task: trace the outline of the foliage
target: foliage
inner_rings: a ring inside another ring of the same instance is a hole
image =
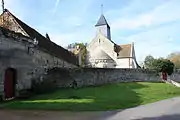
[[[78,51],[74,48],[76,48],[78,45],[81,53],[81,58],[82,62],[81,66],[84,66],[85,65],[85,61],[87,52],[86,45],[87,47],[87,43],[73,43],[68,45],[68,49],[75,49],[75,51]],[[74,53],[76,54],[78,53]]]
[[[97,87],[92,87],[77,89],[69,89],[59,90],[55,92],[47,94],[41,95],[36,96],[30,99],[21,101],[14,101],[3,104],[0,105],[0,107],[4,108],[19,109],[31,109],[52,110],[71,110],[75,111],[90,110],[96,111],[109,110],[121,109],[133,107],[143,104],[145,104],[150,103],[169,98],[175,97],[180,95],[180,89],[168,84],[160,83],[137,83],[133,82],[135,83],[122,83],[109,85],[105,85]],[[72,96],[77,96],[77,98],[72,98]]]
[[[151,56],[147,56],[145,59],[144,63],[146,68],[151,69],[153,69],[157,71],[158,72],[162,72],[163,71],[168,73],[168,75],[171,75],[173,73],[174,69],[174,63],[173,63],[169,60],[168,59],[160,58],[156,59]]]
[[[153,63],[154,69],[155,69],[159,72],[163,72],[162,71],[169,73],[167,74],[170,75],[173,73],[174,69],[174,65],[171,61],[167,59],[159,58],[160,59],[155,59]]]
[[[154,60],[155,60],[153,56],[150,55],[146,56],[146,57],[144,61],[145,68],[152,69],[153,68],[153,64]]]
[[[176,69],[180,69],[180,52],[175,52],[170,54],[167,56],[167,60],[168,59],[172,62],[174,63]]]

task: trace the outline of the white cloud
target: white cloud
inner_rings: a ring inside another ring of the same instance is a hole
[[[52,41],[59,45],[63,47],[65,47],[69,44],[76,42],[85,42],[83,43],[88,42],[91,40],[92,40],[93,33],[91,32],[90,32],[83,30],[79,30],[81,31],[76,31],[72,33],[63,33],[61,34],[53,32],[54,33],[49,32],[50,37]]]
[[[113,21],[112,24],[113,29],[137,29],[141,27],[148,27],[153,25],[157,25],[173,21],[178,20],[180,20],[180,16],[178,15],[180,10],[180,2],[177,0],[172,0],[168,2],[166,2],[158,6],[151,11],[146,13],[139,14],[133,17],[120,18]]]
[[[53,15],[57,10],[57,8],[59,4],[60,0],[56,0],[55,5],[53,9]]]
[[[80,17],[76,16],[70,16],[66,18],[62,21],[69,26],[73,27],[74,26],[81,26],[83,23],[83,21]]]
[[[109,12],[114,12],[123,14],[123,15],[119,17],[114,19],[111,23],[111,26],[114,32],[122,31],[125,30],[129,35],[129,37],[119,36],[118,37],[118,38],[122,38],[124,41],[129,42],[135,42],[135,47],[137,59],[140,62],[142,62],[146,56],[150,54],[154,56],[155,57],[165,57],[172,52],[179,51],[180,51],[179,46],[178,47],[180,37],[178,32],[180,27],[180,16],[178,15],[180,11],[180,1],[178,0],[163,0],[165,1],[160,4],[156,5],[154,4],[155,6],[150,10],[144,11],[143,8],[148,5],[144,4],[144,6],[139,6],[139,3],[132,6],[132,3],[130,9],[129,6],[119,11],[117,10],[111,11]],[[132,36],[130,32],[134,32],[140,30],[145,30],[142,32],[138,32]],[[138,10],[135,9],[142,9],[141,13],[136,11]],[[135,16],[134,14],[137,12]]]
[[[64,34],[60,34],[50,33],[51,40],[57,44],[63,47],[64,47],[73,42],[72,40],[77,38],[77,34],[69,33]]]
[[[143,26],[147,26],[151,25],[152,21],[152,16],[148,14],[144,15],[141,15],[135,18],[127,19],[119,19],[113,22],[112,24],[112,28],[115,29],[137,29],[139,27]]]
[[[180,51],[179,46],[178,47],[179,42],[178,40],[180,37],[179,35],[178,37],[178,30],[180,26],[180,23],[175,23],[171,25],[170,25],[155,29],[149,30],[150,31],[143,32],[130,36],[127,38],[130,43],[132,40],[136,43],[135,44],[136,53],[138,61],[143,61],[146,56],[150,54],[156,57],[165,57],[172,52],[176,51]]]

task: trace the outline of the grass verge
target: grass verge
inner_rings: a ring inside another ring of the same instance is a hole
[[[98,111],[111,110],[128,108],[133,107],[144,104],[150,103],[169,98],[175,97],[180,95],[180,89],[168,84],[162,83],[135,82],[133,83],[121,83],[117,84],[107,85],[96,87],[89,87],[75,90],[73,89],[60,90],[50,94],[47,94],[36,96],[30,99],[21,101],[14,101],[6,103],[0,104],[1,108],[10,109],[22,109],[33,110],[31,109],[40,110],[63,110],[84,111]]]

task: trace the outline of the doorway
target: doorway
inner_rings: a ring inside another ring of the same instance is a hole
[[[12,68],[8,68],[8,70],[7,68],[5,72],[4,87],[5,99],[10,99],[15,97],[15,88],[16,82],[17,74],[16,70]]]

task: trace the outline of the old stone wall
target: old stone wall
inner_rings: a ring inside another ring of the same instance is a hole
[[[18,91],[23,89],[27,89],[31,88],[32,79],[37,79],[37,80],[46,74],[47,69],[55,67],[60,67],[71,68],[78,67],[75,65],[67,62],[59,58],[55,57],[46,51],[37,47],[32,44],[32,40],[23,36],[19,36],[16,34],[6,35],[8,34],[4,35],[2,31],[0,29],[0,89],[0,93],[2,93],[3,87],[5,76],[5,70],[8,68],[12,68],[16,70],[17,72],[17,81],[16,90]]]
[[[176,81],[176,82],[180,82],[180,71],[178,70],[174,71],[174,73],[170,76],[169,77],[170,79]]]
[[[74,80],[76,80],[78,85],[80,86],[99,85],[111,83],[128,82],[143,81],[154,82],[159,80],[159,77],[157,73],[156,72],[139,69],[118,69],[114,68],[110,69],[107,68],[107,69],[85,68],[86,69],[72,70],[71,69],[70,74]]]
[[[101,85],[106,84],[112,83],[131,82],[159,82],[161,81],[161,77],[159,73],[156,72],[151,70],[141,69],[131,69],[111,68],[74,68],[70,69],[58,68],[53,68],[48,74],[44,76],[45,80],[46,81],[54,83],[59,87],[62,88],[72,87],[75,80],[75,83],[76,81],[78,87],[93,86]],[[177,82],[180,82],[180,72],[175,72],[172,76],[168,76],[172,79]]]
[[[77,86],[81,87],[88,86],[94,86],[106,84],[111,83],[130,82],[140,81],[147,82],[156,82],[160,81],[161,78],[159,76],[156,72],[142,69],[127,69],[109,68],[80,68],[70,69],[56,68],[54,69],[45,76],[46,80],[50,80],[57,84],[60,88],[66,87],[70,87],[72,86],[74,81],[76,81],[77,85]]]

